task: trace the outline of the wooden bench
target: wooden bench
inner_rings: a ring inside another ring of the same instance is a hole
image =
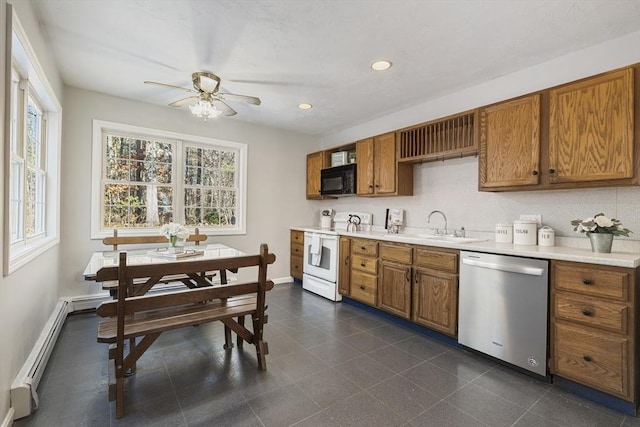
[[[269,254],[267,245],[262,243],[259,254],[223,259],[148,265],[127,265],[126,253],[121,253],[119,259],[117,300],[102,303],[97,309],[98,316],[109,318],[99,322],[97,342],[110,344],[109,359],[114,360],[113,369],[110,368],[109,395],[109,400],[116,400],[116,417],[122,417],[124,413],[124,387],[125,373],[135,369],[136,362],[152,344],[162,332],[219,320],[238,335],[239,344],[243,341],[255,345],[259,369],[266,370],[267,343],[263,339],[263,326],[267,322],[265,298],[265,293],[273,288],[273,282],[267,280],[267,265],[275,262],[275,254]],[[257,282],[211,286],[153,295],[128,296],[133,287],[133,280],[141,278],[156,282],[165,276],[179,274],[190,275],[205,271],[242,268],[259,266]],[[251,315],[253,323],[253,332],[246,329],[244,325],[234,320],[235,316],[244,319],[244,315]],[[125,340],[129,340],[129,351],[125,354]],[[136,338],[141,338],[136,344]]]

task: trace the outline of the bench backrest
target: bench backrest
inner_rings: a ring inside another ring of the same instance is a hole
[[[112,237],[107,237],[102,240],[103,244],[108,245],[112,245],[114,251],[118,250],[118,245],[125,244],[148,244],[152,243],[155,244],[168,243],[167,238],[161,235],[151,235],[129,236],[118,236],[118,230],[114,228]],[[194,242],[196,246],[207,240],[208,236],[205,234],[200,234],[198,228],[195,228],[194,233],[189,236],[186,240],[186,242]]]
[[[178,263],[127,265],[127,252],[120,252],[118,270],[118,300],[101,303],[97,310],[97,314],[104,317],[118,316],[120,324],[120,318],[136,312],[236,296],[245,294],[256,293],[258,310],[264,311],[265,292],[273,288],[273,283],[267,280],[267,265],[275,262],[275,255],[268,252],[267,244],[261,244],[259,255],[249,255],[237,257],[211,260],[177,262]],[[129,297],[134,279],[147,278],[155,282],[163,277],[179,274],[184,275],[198,275],[204,271],[244,268],[258,266],[258,278],[256,282],[204,287],[184,290],[157,295],[146,295],[135,297]]]

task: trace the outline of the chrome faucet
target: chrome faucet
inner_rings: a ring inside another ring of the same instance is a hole
[[[446,215],[441,211],[437,210],[431,211],[428,217],[428,223],[430,223],[431,216],[435,213],[437,213],[441,214],[444,220],[444,233],[442,234],[446,235],[448,234],[447,221]],[[435,235],[439,235],[440,234],[438,229],[436,229],[435,234]]]

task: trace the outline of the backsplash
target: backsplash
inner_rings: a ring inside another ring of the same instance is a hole
[[[629,238],[619,237],[615,240],[627,240],[640,241],[640,186],[564,190],[531,191],[492,193],[478,191],[478,171],[477,158],[464,158],[414,166],[414,197],[385,197],[377,198],[353,197],[315,202],[318,206],[315,223],[319,222],[320,209],[332,207],[338,210],[353,210],[373,212],[374,226],[384,226],[384,217],[387,208],[401,208],[405,210],[405,227],[416,228],[442,228],[443,222],[440,216],[433,218],[431,224],[427,224],[427,215],[434,210],[443,211],[447,217],[449,229],[464,227],[468,232],[493,233],[497,222],[511,222],[523,214],[541,214],[543,224],[552,227],[562,242],[568,242],[567,238],[580,237],[569,223],[572,219],[589,217],[601,212],[608,216],[621,220],[622,224],[633,232]],[[588,243],[584,237],[577,244]]]

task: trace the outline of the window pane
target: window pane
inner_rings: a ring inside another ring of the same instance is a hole
[[[10,182],[10,230],[11,242],[13,243],[24,238],[23,227],[24,208],[23,189],[23,166],[21,162],[14,160],[11,161]]]
[[[155,227],[173,218],[173,188],[154,185],[105,184],[103,201],[104,209],[104,228]]]
[[[36,224],[35,226],[36,218],[35,208],[36,192],[36,172],[30,169],[27,171],[26,188],[25,197],[26,201],[25,208],[25,235],[28,237],[34,235],[36,231]]]
[[[134,182],[149,182],[172,183],[172,149],[171,144],[112,135],[108,135],[105,150],[105,178],[111,180],[118,180]]]
[[[31,164],[40,167],[41,140],[41,132],[42,114],[40,110],[36,105],[33,100],[29,97],[27,108],[27,114],[26,121],[27,127],[26,150],[26,161]]]
[[[19,79],[15,72],[12,72],[11,89],[10,133],[11,149],[13,153],[21,154],[21,151],[19,151],[18,138],[18,118],[19,98],[18,100],[19,92]]]

